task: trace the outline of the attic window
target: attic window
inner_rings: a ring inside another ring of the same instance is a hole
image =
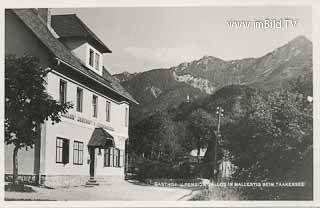
[[[100,65],[99,67],[100,59],[100,55],[97,53],[95,53],[95,69],[99,70],[99,69]]]
[[[94,52],[91,48],[89,51],[89,65],[93,67],[94,61]]]

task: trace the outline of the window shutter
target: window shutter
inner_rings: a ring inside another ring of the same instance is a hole
[[[63,141],[63,151],[62,155],[63,159],[62,157],[63,163],[67,164],[65,163],[69,163],[69,140],[65,139]]]

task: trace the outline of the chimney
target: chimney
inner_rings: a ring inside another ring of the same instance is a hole
[[[37,11],[38,9],[38,14],[45,22],[50,29],[51,27],[51,10],[48,8],[38,8]]]

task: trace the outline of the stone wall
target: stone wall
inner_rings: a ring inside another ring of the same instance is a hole
[[[76,186],[85,185],[87,181],[88,181],[90,177],[89,176],[65,175],[41,175],[40,184],[45,186],[48,187],[56,188],[57,187],[67,187]]]

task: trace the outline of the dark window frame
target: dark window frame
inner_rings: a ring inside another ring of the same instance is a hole
[[[74,140],[73,151],[73,164],[76,165],[83,165],[83,151],[84,153],[83,149],[84,143],[80,141]],[[77,157],[78,161],[75,161],[75,155],[77,155]],[[80,157],[81,159],[81,160],[79,159]],[[80,156],[81,154],[81,158]]]
[[[92,99],[93,113],[93,117],[96,118],[98,117],[98,96],[94,95],[93,95]]]
[[[110,152],[111,148],[105,148],[104,151],[104,167],[111,167],[110,156]]]
[[[90,48],[89,51],[89,65],[92,67],[94,67],[94,54],[95,54],[94,50]]]
[[[110,114],[111,110],[110,112],[111,106],[111,102],[107,100],[106,103],[106,121],[109,122],[110,122],[110,116],[111,118]]]
[[[120,167],[120,149],[116,148],[114,150],[114,163],[115,161],[114,167]]]
[[[79,87],[77,87],[77,89],[76,100],[77,98],[76,103],[77,104],[76,109],[78,112],[82,112],[83,110],[83,89]]]
[[[67,98],[67,81],[66,81],[62,79],[60,79],[59,88],[59,100],[61,104],[65,104],[67,101],[66,102]]]
[[[109,147],[111,148],[105,148],[104,151],[104,167],[118,167],[118,168],[122,167],[120,162],[121,158],[121,150],[119,148],[115,148]]]
[[[56,163],[68,164],[69,162],[69,143],[70,143],[69,139],[58,137],[56,139]],[[58,157],[59,154],[59,159]],[[61,144],[60,142],[61,140]]]
[[[95,62],[94,67],[96,70],[99,70],[100,66],[100,54],[96,52],[95,53],[94,57],[95,56],[94,60],[95,58]]]

